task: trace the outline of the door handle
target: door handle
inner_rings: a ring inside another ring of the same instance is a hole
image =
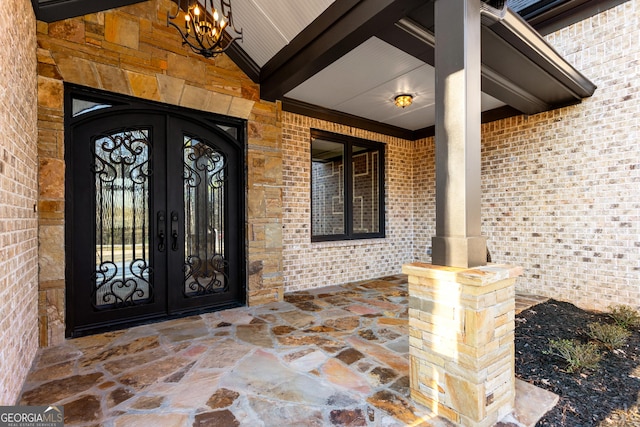
[[[157,214],[157,226],[158,248],[159,253],[165,251],[165,240],[166,222],[165,215],[164,211],[159,211]]]
[[[177,211],[172,211],[171,216],[171,228],[172,246],[172,250],[177,252],[178,248],[178,224],[179,216]]]

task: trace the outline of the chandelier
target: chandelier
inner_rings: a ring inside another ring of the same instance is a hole
[[[182,44],[187,45],[196,53],[208,58],[214,57],[224,52],[237,40],[242,40],[242,29],[238,30],[234,27],[230,0],[220,0],[220,7],[216,8],[213,0],[177,0],[178,7],[175,15],[167,14],[167,24],[177,28],[183,40]],[[223,40],[228,39],[223,36],[227,28],[232,28],[236,35],[222,47]],[[172,21],[177,18],[182,9],[184,13],[184,29]]]

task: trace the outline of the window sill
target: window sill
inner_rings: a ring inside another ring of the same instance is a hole
[[[311,242],[311,246],[315,248],[334,247],[340,247],[359,246],[372,245],[386,243],[386,238],[373,238],[369,239],[365,239],[343,240],[323,241],[319,242]]]

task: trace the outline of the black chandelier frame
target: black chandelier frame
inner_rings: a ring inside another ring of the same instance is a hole
[[[186,0],[186,7],[183,6],[183,0],[175,0],[178,7],[175,14],[167,13],[167,25],[176,28],[182,37],[182,44],[188,46],[195,53],[210,59],[225,52],[235,41],[243,39],[243,32],[235,27],[231,8],[231,0],[220,0],[220,8],[215,8],[214,0]],[[173,22],[180,14],[181,9],[185,15],[184,31],[180,26]],[[227,21],[221,26],[214,16],[215,11]],[[236,36],[231,36],[225,29],[232,28]],[[195,8],[200,8],[200,15],[194,12]],[[215,36],[211,35],[211,28],[216,30]],[[221,47],[225,41],[227,45]]]

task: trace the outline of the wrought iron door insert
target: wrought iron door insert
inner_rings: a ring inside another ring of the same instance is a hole
[[[92,302],[94,309],[98,310],[147,303],[152,299],[153,287],[150,281],[150,267],[148,225],[150,169],[149,165],[151,146],[149,138],[150,130],[142,129],[127,129],[109,134],[97,136],[93,141],[93,159],[92,163],[95,186],[95,215],[96,267],[91,277]]]
[[[187,255],[185,265],[185,295],[189,296],[223,292],[228,288],[227,269],[223,243],[225,186],[227,167],[225,156],[210,144],[186,135],[183,147],[185,213],[185,247]]]
[[[161,106],[67,86],[67,104],[70,115],[66,121],[67,195],[66,221],[67,259],[67,336],[74,336],[154,319],[172,317],[205,310],[226,308],[244,304],[244,199],[243,154],[244,122],[240,120],[184,113]]]

